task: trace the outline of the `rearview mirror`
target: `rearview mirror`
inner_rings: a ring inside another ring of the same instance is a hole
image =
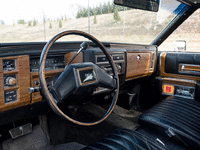
[[[159,0],[114,0],[114,4],[119,5],[120,5],[133,8],[145,10],[157,12],[159,8]]]
[[[186,51],[186,41],[184,40],[177,40],[173,42],[173,48],[172,46],[173,50],[174,51]]]

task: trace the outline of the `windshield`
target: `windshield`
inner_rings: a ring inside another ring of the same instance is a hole
[[[153,12],[140,10],[114,5],[112,0],[72,0],[74,1],[58,0],[53,2],[37,0],[33,1],[21,0],[13,1],[11,6],[10,1],[4,1],[1,3],[0,16],[0,43],[30,42],[45,42],[51,39],[52,37],[60,32],[67,30],[80,30],[91,34],[102,42],[120,42],[125,43],[146,44],[150,44],[154,39],[166,26],[183,8],[182,4],[174,0],[161,0],[160,7],[158,12]],[[75,36],[69,36],[60,40],[67,41],[81,41],[85,39]]]

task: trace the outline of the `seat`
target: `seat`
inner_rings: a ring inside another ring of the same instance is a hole
[[[189,99],[171,97],[164,100],[153,107],[149,110],[147,111],[139,117],[139,124],[143,126],[146,126],[159,130],[160,133],[164,133],[168,135],[169,137],[177,142],[181,143],[191,149],[200,149],[200,103],[196,101]]]
[[[99,141],[89,146],[82,149],[83,150],[167,150],[167,148],[161,143],[152,140],[148,137],[134,130],[126,129],[119,129],[107,135],[107,136],[103,138]]]

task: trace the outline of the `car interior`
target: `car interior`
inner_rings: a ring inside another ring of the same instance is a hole
[[[200,0],[182,0],[170,2],[166,0],[150,0],[142,1],[114,0],[115,5],[123,8],[124,13],[126,13],[124,7],[129,7],[139,12],[152,12],[157,15],[161,8],[161,3],[169,5],[170,10],[174,7],[172,11],[176,14],[154,39],[150,44],[143,44],[113,41],[111,42],[99,39],[85,29],[84,31],[74,29],[53,33],[49,40],[43,41],[9,42],[10,34],[15,35],[8,30],[4,35],[5,25],[0,24],[0,122],[0,150],[114,150],[191,150],[200,149],[200,63],[199,42],[195,48],[198,51],[189,51],[185,41],[176,39],[174,51],[162,50],[162,44],[169,45],[166,41],[176,32],[181,28],[196,28],[199,32],[199,23],[195,26],[185,22],[199,11],[200,4]],[[68,40],[60,41],[61,38],[71,36],[73,40]],[[76,37],[81,37],[85,40],[76,40]],[[186,37],[193,40],[199,37]],[[174,2],[178,2],[178,5],[174,6]],[[84,19],[90,22],[89,17]],[[107,30],[101,33],[106,34]],[[128,13],[133,10],[127,10]],[[184,35],[187,36],[186,30]]]

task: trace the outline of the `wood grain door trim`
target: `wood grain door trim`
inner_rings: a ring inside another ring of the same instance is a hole
[[[200,75],[200,65],[185,64],[179,64],[179,72],[184,73],[188,73]]]
[[[192,80],[179,79],[175,78],[163,78],[162,81],[163,79],[163,84],[177,85],[186,86],[195,87],[196,81]]]

